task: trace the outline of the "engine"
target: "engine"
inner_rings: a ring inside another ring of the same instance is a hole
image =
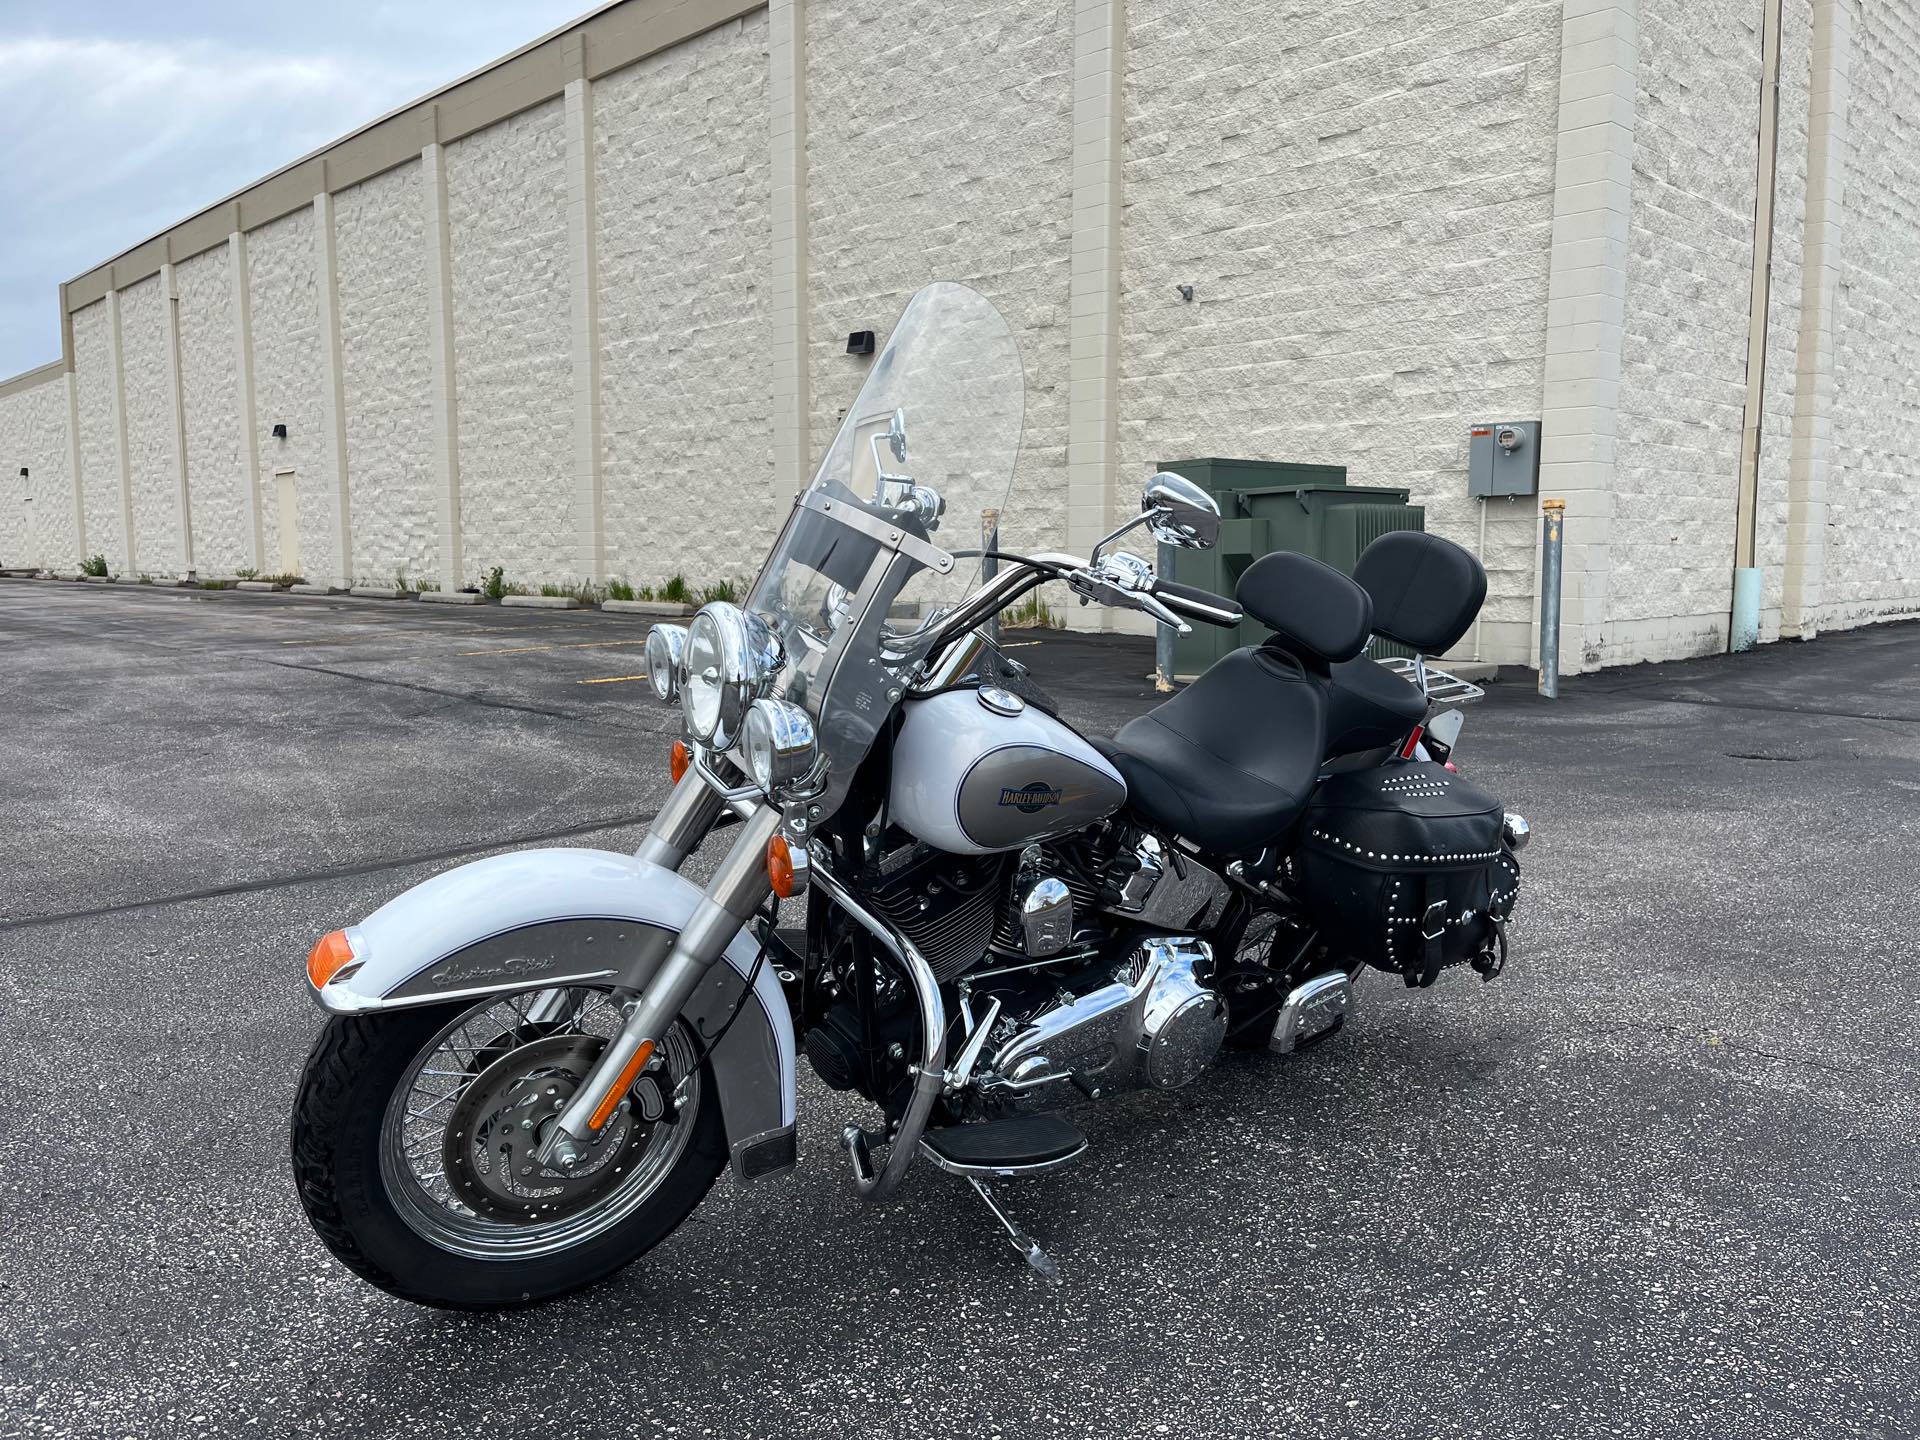
[[[1028,1014],[990,1048],[990,1058],[977,1075],[979,1095],[990,1108],[1017,1111],[1052,1109],[1129,1088],[1179,1089],[1199,1076],[1214,1059],[1227,1033],[1225,1000],[1205,982],[1214,962],[1209,945],[1190,937],[1158,937],[1144,941],[1107,983],[1075,993],[1060,991],[1052,1002]]]

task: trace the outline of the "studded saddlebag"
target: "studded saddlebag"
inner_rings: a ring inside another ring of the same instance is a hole
[[[1505,955],[1503,927],[1517,897],[1520,869],[1502,839],[1503,809],[1496,798],[1438,764],[1411,761],[1337,774],[1320,784],[1305,813],[1297,859],[1302,899],[1332,950],[1405,977],[1408,986],[1429,985],[1444,966],[1468,960],[1491,979]]]

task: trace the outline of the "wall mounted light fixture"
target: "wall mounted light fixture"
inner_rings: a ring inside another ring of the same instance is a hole
[[[19,473],[20,477],[24,479],[29,477],[29,468],[24,466],[20,468]]]
[[[288,435],[287,427],[283,422],[272,426],[271,432],[272,438],[280,440],[285,440]]]
[[[872,355],[875,349],[875,339],[874,332],[868,330],[849,333],[845,352],[850,355]]]

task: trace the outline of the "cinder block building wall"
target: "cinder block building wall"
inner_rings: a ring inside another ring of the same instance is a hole
[[[1540,417],[1543,493],[1568,500],[1562,654],[1569,670],[1707,652],[1727,645],[1734,567],[1759,570],[1764,640],[1920,612],[1920,15],[1876,0],[1547,0],[1229,4],[1222,0],[1009,0],[962,8],[856,0],[621,0],[215,205],[61,287],[62,357],[0,386],[0,561],[68,569],[97,552],[122,574],[297,569],[318,580],[470,584],[495,564],[520,582],[741,578],[755,563],[866,372],[845,336],[888,327],[915,287],[941,277],[976,285],[1015,326],[1027,369],[1027,430],[1007,539],[1083,548],[1126,513],[1153,462],[1202,453],[1345,464],[1354,483],[1409,486],[1431,529],[1479,551],[1492,577],[1488,608],[1462,651],[1520,664],[1537,656],[1538,505],[1466,496],[1469,424]],[[1137,623],[1075,608],[1075,623]]]

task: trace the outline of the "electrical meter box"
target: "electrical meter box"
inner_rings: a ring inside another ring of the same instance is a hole
[[[1540,421],[1514,421],[1475,424],[1470,429],[1468,479],[1470,497],[1532,496],[1538,489]]]

